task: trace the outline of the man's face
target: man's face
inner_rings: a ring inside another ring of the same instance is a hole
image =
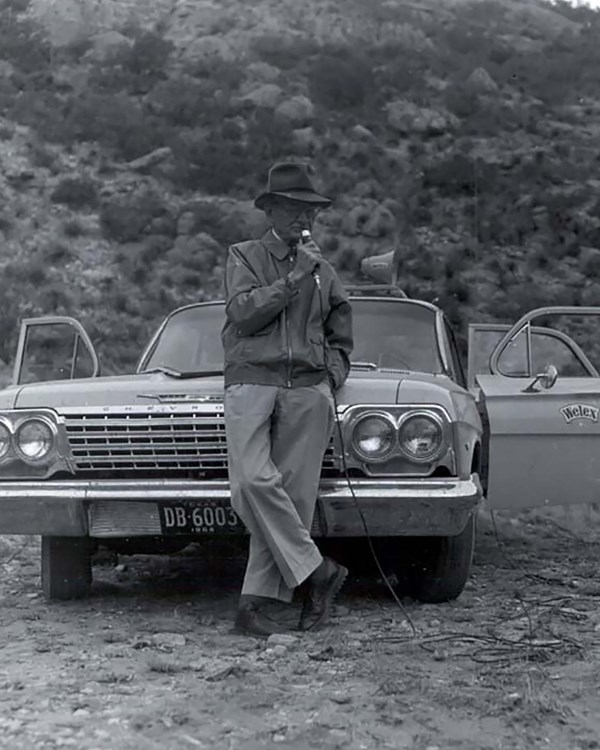
[[[299,240],[303,230],[311,231],[316,217],[319,211],[319,207],[313,204],[279,197],[275,197],[265,208],[265,212],[273,228],[279,237],[285,242],[293,240]]]

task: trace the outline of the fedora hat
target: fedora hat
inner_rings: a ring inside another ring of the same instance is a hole
[[[268,171],[267,189],[255,199],[254,204],[258,209],[263,209],[269,198],[276,196],[312,204],[316,207],[326,207],[331,204],[331,200],[317,192],[311,179],[308,166],[302,163],[290,162],[283,162],[273,165]]]

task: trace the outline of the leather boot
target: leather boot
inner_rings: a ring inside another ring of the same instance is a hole
[[[260,611],[264,604],[270,600],[260,597],[248,595],[241,595],[238,610],[234,624],[234,632],[239,634],[265,638],[280,631],[276,623],[265,614]]]
[[[341,588],[348,574],[348,569],[329,558],[323,558],[322,562],[309,578],[307,591],[298,628],[303,631],[317,629],[328,621],[335,597]]]

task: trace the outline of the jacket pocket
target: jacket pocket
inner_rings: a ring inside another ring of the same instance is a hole
[[[325,365],[323,347],[323,337],[312,336],[308,338],[308,357],[310,365],[318,369],[322,369]]]

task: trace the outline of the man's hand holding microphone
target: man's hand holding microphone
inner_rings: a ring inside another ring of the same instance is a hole
[[[313,275],[317,281],[318,277],[317,274],[322,258],[320,248],[313,240],[308,230],[302,230],[302,238],[297,247],[296,262],[292,271],[288,274],[288,278],[292,284],[296,284],[308,276]]]

